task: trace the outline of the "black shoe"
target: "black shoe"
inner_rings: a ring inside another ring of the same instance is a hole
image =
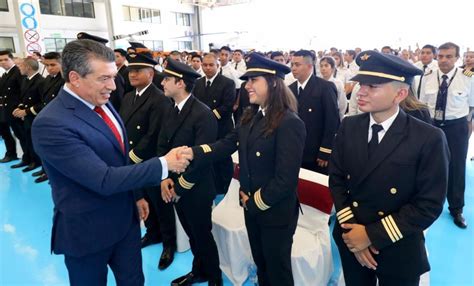
[[[205,278],[200,276],[196,276],[191,272],[189,272],[189,273],[180,277],[176,279],[171,282],[171,286],[187,286],[191,285],[195,283],[200,283],[208,281],[209,280]]]
[[[38,177],[44,174],[44,170],[42,168],[41,170],[33,173],[32,174],[33,177]]]
[[[211,286],[223,286],[223,282],[222,278],[217,279],[215,280],[216,279],[209,280],[208,285]]]
[[[48,176],[44,173],[44,174],[35,179],[35,183],[40,183],[48,180]]]
[[[0,160],[0,163],[6,163],[16,160],[17,160],[19,159],[15,156],[8,156],[6,155],[5,157]]]
[[[175,248],[171,247],[166,247],[164,248],[159,261],[158,268],[159,270],[163,270],[169,267],[172,262],[173,262],[174,258]]]
[[[148,246],[162,242],[160,239],[157,239],[151,238],[146,234],[142,237],[141,242],[141,248],[144,248]]]
[[[463,213],[460,213],[452,215],[454,218],[454,224],[460,228],[464,229],[467,228],[467,224],[462,214]]]
[[[40,166],[35,163],[32,163],[30,164],[25,168],[21,171],[24,172],[28,172],[33,170],[39,167]]]
[[[28,163],[24,162],[25,161],[20,161],[20,162],[11,166],[12,169],[19,168],[23,167],[28,166]]]

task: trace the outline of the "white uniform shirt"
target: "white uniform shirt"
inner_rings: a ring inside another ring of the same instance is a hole
[[[347,100],[344,88],[344,84],[338,79],[332,77],[328,80],[335,84],[337,91],[337,99],[339,112],[339,116],[341,120],[344,116],[347,106]]]
[[[445,113],[445,120],[451,120],[461,118],[468,115],[469,111],[469,107],[474,107],[474,77],[469,77],[463,74],[463,70],[459,68],[454,68],[447,74],[449,87],[448,90],[447,103]],[[432,118],[434,116],[439,87],[442,82],[442,76],[443,74],[439,69],[425,76],[422,82],[420,97],[420,101],[428,105],[430,112]]]
[[[438,69],[438,64],[436,60],[433,60],[430,64],[429,63],[424,71],[424,76],[430,74],[434,72]],[[421,76],[415,76],[413,82],[412,81],[412,86],[416,96],[418,97],[418,89],[420,84],[420,80]],[[421,70],[423,70],[423,63],[420,61],[419,61],[414,64],[414,65]],[[421,81],[424,81],[422,78]]]
[[[237,89],[239,89],[242,83],[242,82],[239,78],[238,72],[235,69],[231,64],[231,62],[228,62],[227,65],[221,67],[220,70],[222,70],[222,75],[234,81],[236,90]]]
[[[348,83],[349,82],[351,78],[350,79],[350,74],[349,70],[345,67],[338,67],[336,73],[336,79],[338,79],[344,84]]]
[[[242,76],[246,71],[247,67],[246,66],[245,60],[241,60],[239,63],[233,62],[231,62],[231,65],[237,72],[238,77]],[[236,69],[236,65],[237,63],[237,67]]]

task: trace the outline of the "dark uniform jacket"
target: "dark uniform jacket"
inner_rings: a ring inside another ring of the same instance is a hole
[[[259,120],[257,113],[250,122],[235,129],[227,136],[214,144],[205,145],[193,147],[194,156],[196,164],[205,164],[210,160],[218,160],[229,155],[238,150],[240,168],[239,173],[240,187],[251,197],[247,202],[248,215],[255,216],[257,223],[264,225],[287,225],[298,211],[298,201],[296,192],[306,133],[303,121],[294,113],[287,110],[277,128],[270,136],[264,136],[263,132],[265,117]]]
[[[109,100],[117,112],[118,110],[119,112],[123,97],[125,93],[125,81],[121,74],[117,73],[116,77],[115,77],[114,81],[116,88],[115,90],[110,93],[110,98]]]
[[[126,128],[130,149],[129,156],[132,162],[139,163],[156,155],[156,148],[161,126],[164,120],[165,112],[167,112],[171,106],[171,101],[152,83],[137,100],[133,103],[134,98],[136,94],[135,90],[126,94],[121,105],[120,114]]]
[[[17,108],[20,103],[20,90],[23,77],[21,76],[18,66],[13,66],[8,73],[3,74],[0,80],[0,122],[6,122],[11,121],[13,118],[12,112]]]
[[[317,158],[324,160],[328,160],[331,153],[333,141],[340,122],[337,101],[337,89],[333,83],[312,75],[304,89],[302,94],[298,96],[298,83],[294,82],[289,87],[298,100],[298,114],[305,124],[306,128],[307,134],[303,158],[303,162],[315,162]]]
[[[118,72],[122,77],[124,80],[124,94],[126,94],[134,90],[134,89],[133,85],[132,87],[129,78],[129,70],[127,66],[126,65],[122,65],[122,66],[118,71]]]
[[[174,107],[169,108],[166,117],[166,121],[161,130],[158,141],[158,156],[163,156],[173,148],[185,145],[190,146],[213,143],[217,137],[217,122],[214,116],[207,106],[191,95],[186,102],[178,115],[174,111]],[[189,166],[183,174],[179,175],[170,172],[170,178],[172,178],[175,184],[174,188],[177,195],[182,197],[185,196],[192,196],[196,199],[208,199],[215,196],[215,189],[213,177],[212,167],[208,166],[200,168],[196,168],[196,166]]]
[[[44,81],[42,92],[42,97],[41,102],[39,102],[30,108],[29,111],[34,115],[38,114],[44,107],[56,97],[61,89],[65,82],[60,73],[53,77],[49,74]]]
[[[344,118],[337,135],[331,158],[329,172],[329,186],[333,197],[338,219],[333,235],[339,248],[346,247],[342,239],[341,223],[357,223],[365,226],[372,245],[381,252],[373,257],[378,262],[377,271],[384,274],[411,277],[420,275],[430,269],[425,249],[423,231],[435,221],[442,211],[447,189],[449,152],[446,139],[441,130],[407,115],[402,109],[369,160],[368,155],[368,143],[369,113]]]
[[[41,103],[42,99],[42,92],[44,88],[44,78],[38,73],[30,79],[24,77],[20,95],[20,103],[17,107],[26,111],[28,117],[33,117],[35,114],[31,112],[31,108],[36,105]]]
[[[202,77],[196,81],[193,93],[197,98],[211,109],[218,121],[218,139],[222,138],[234,128],[234,124],[232,118],[233,105],[235,101],[235,84],[233,80],[218,74],[207,91],[206,88],[207,77]]]

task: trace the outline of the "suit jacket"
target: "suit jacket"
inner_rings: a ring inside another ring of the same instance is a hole
[[[217,119],[218,125],[218,139],[222,138],[230,132],[234,128],[234,124],[232,118],[233,107],[235,100],[235,85],[234,81],[224,76],[218,74],[207,91],[206,88],[207,77],[202,77],[196,81],[193,93],[197,98],[211,109]]]
[[[401,110],[370,159],[368,159],[368,143],[369,113],[344,118],[336,138],[329,169],[329,186],[333,197],[339,223],[355,223],[364,224],[372,245],[381,252],[374,257],[378,264],[377,271],[384,274],[412,277],[430,270],[425,250],[423,231],[435,221],[442,211],[447,189],[449,156],[446,138],[441,130],[407,115]],[[346,247],[343,241],[341,229],[337,223],[334,232],[334,238],[340,247]]]
[[[30,109],[37,104],[41,103],[42,93],[44,86],[44,78],[38,73],[30,79],[26,78],[23,79],[23,84],[21,89],[20,98],[20,103],[18,106],[18,108],[25,110],[27,114],[27,116],[32,117],[34,116]]]
[[[125,81],[121,74],[119,73],[118,72],[114,80],[114,81],[116,88],[115,90],[111,92],[110,97],[110,102],[115,109],[116,111],[120,110],[121,103],[123,99],[123,97],[125,93]]]
[[[127,233],[132,225],[139,222],[132,189],[161,184],[162,168],[160,160],[156,158],[134,165],[128,165],[128,143],[125,154],[112,132],[100,116],[87,106],[62,89],[56,99],[46,106],[33,122],[32,135],[35,150],[42,159],[43,165],[51,183],[55,214],[53,219],[52,250],[56,253],[79,257],[106,249],[122,239]],[[109,102],[107,105],[124,131],[125,143],[127,142],[125,127]]]
[[[41,101],[31,107],[26,111],[34,115],[38,114],[43,108],[57,96],[65,81],[59,72],[55,77],[48,75],[45,80],[43,86],[41,98]]]
[[[8,122],[14,119],[12,114],[14,109],[20,104],[20,90],[23,78],[17,66],[13,66],[8,73],[4,73],[0,80],[0,122]]]
[[[194,157],[193,164],[207,164],[211,161],[215,161],[230,155],[238,149],[239,161],[239,178],[241,187],[250,197],[247,203],[247,210],[249,215],[254,216],[259,224],[276,226],[281,225],[287,225],[297,213],[299,205],[296,192],[299,172],[303,154],[306,133],[303,121],[294,113],[287,110],[277,128],[270,136],[265,136],[263,132],[265,117],[257,121],[255,116],[251,121],[236,128],[229,135],[215,143],[211,144],[193,147]]]
[[[325,160],[328,160],[331,153],[333,141],[340,123],[337,101],[337,89],[333,83],[312,75],[304,89],[302,94],[298,96],[297,88],[298,90],[297,82],[292,83],[289,87],[298,100],[298,114],[305,124],[307,133],[303,158],[303,162],[315,162],[317,158]]]
[[[163,126],[159,136],[157,152],[159,156],[166,153],[173,148],[185,145],[191,146],[215,142],[217,135],[217,123],[215,117],[206,105],[201,102],[191,95],[184,105],[181,111],[177,115],[174,111],[174,106],[170,107],[166,116],[167,120]],[[208,199],[215,196],[215,189],[213,177],[212,167],[210,166],[199,168],[193,165],[188,167],[185,172],[180,175],[172,174],[170,176],[173,180],[175,184],[175,192],[180,196],[194,196],[194,199]]]

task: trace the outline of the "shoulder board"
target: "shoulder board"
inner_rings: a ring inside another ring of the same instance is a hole
[[[473,72],[469,70],[465,69],[464,71],[463,69],[463,74],[467,76],[468,77],[472,77],[474,76],[474,72]]]

